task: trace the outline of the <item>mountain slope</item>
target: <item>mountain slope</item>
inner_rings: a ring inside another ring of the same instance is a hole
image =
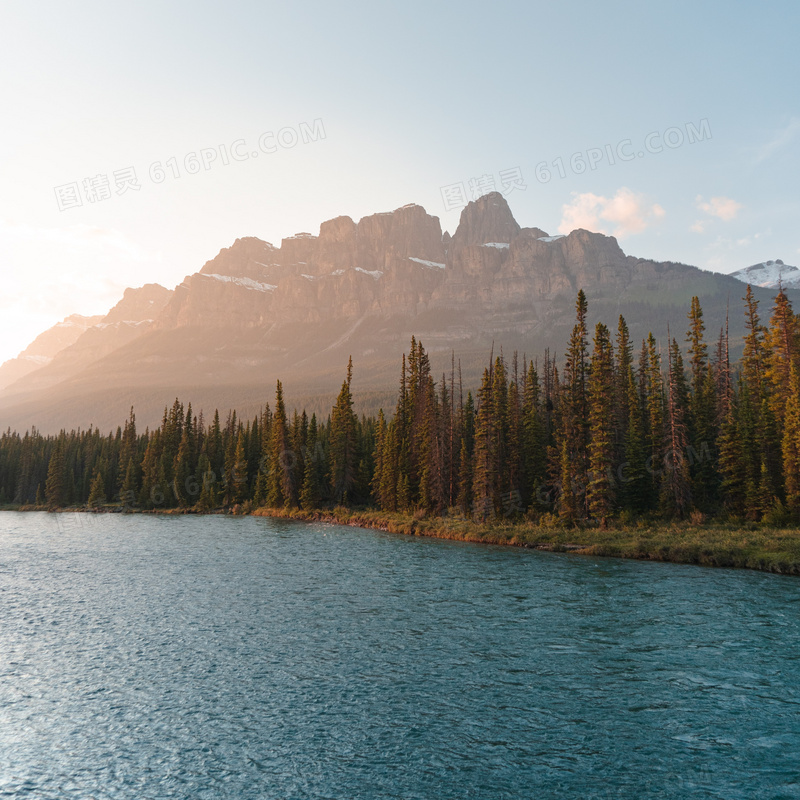
[[[105,317],[95,318],[93,325],[84,327],[69,345],[60,349],[47,362],[43,362],[35,369],[4,386],[2,397],[29,397],[35,393],[57,385],[141,335],[147,330],[161,313],[172,292],[157,284],[149,284],[137,289],[127,288],[122,298]]]
[[[0,399],[0,425],[21,428],[34,424],[45,429],[93,423],[103,429],[118,425],[133,403],[142,424],[157,423],[164,407],[178,395],[209,413],[234,407],[249,416],[272,397],[276,378],[283,380],[290,405],[301,400],[326,414],[330,397],[338,390],[349,355],[355,360],[354,389],[371,410],[390,401],[398,381],[397,366],[413,334],[424,342],[437,375],[451,371],[451,352],[459,359],[465,386],[474,388],[491,350],[540,356],[545,348],[563,350],[573,323],[575,294],[582,287],[589,297],[590,325],[601,320],[615,329],[618,315],[624,313],[635,341],[652,331],[662,339],[670,322],[674,336],[682,338],[691,297],[698,294],[704,310],[709,341],[717,336],[730,303],[732,338],[744,333],[739,303],[744,290],[741,281],[681,264],[656,262],[625,255],[614,238],[578,229],[567,236],[550,236],[542,229],[519,227],[502,195],[493,192],[466,206],[454,236],[442,233],[439,220],[415,204],[355,221],[344,216],[322,223],[318,237],[306,232],[283,240],[279,248],[253,237],[239,239],[165,295],[163,308],[136,336],[66,358],[14,385],[26,394]],[[766,318],[774,291],[756,288]],[[800,306],[800,292],[792,298]]]
[[[50,363],[59,352],[72,345],[87,330],[103,320],[103,316],[84,316],[75,314],[68,317],[42,333],[23,351],[15,358],[4,362],[0,367],[0,391],[16,381]]]

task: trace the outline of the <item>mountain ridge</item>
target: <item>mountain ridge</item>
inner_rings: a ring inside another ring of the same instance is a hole
[[[454,235],[442,232],[439,219],[415,203],[355,220],[343,215],[321,223],[319,235],[301,233],[283,239],[279,247],[251,236],[237,239],[170,291],[158,286],[158,312],[117,310],[99,331],[113,331],[98,341],[68,348],[53,362],[6,389],[0,400],[0,426],[19,427],[114,426],[134,404],[146,424],[155,423],[177,394],[209,413],[231,407],[253,413],[271,397],[278,377],[286,384],[288,400],[332,395],[338,388],[348,356],[354,356],[356,381],[365,397],[386,398],[396,387],[395,365],[413,334],[424,341],[438,373],[451,370],[451,352],[460,359],[465,385],[474,387],[492,346],[537,358],[545,348],[563,348],[573,321],[575,293],[582,287],[589,297],[591,324],[600,319],[615,328],[618,314],[623,312],[636,339],[652,331],[663,339],[668,321],[679,330],[693,295],[698,295],[705,311],[709,340],[719,331],[730,299],[733,336],[743,330],[735,305],[744,290],[738,278],[705,272],[693,266],[627,256],[613,237],[578,229],[565,236],[550,236],[541,228],[519,226],[503,196],[495,191],[467,205]],[[760,300],[770,302],[769,290],[755,289]]]

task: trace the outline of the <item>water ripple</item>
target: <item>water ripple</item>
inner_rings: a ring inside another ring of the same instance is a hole
[[[420,798],[442,800],[513,798],[800,798],[800,584],[792,578],[681,566],[604,560],[394,536],[376,532],[248,518],[91,515],[91,524],[60,531],[50,514],[0,515],[0,799],[154,798]]]

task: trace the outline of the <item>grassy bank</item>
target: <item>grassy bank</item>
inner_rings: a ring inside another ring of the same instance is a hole
[[[332,510],[311,511],[259,508],[252,511],[252,515],[363,527],[394,533],[527,548],[599,556],[640,559],[708,566],[754,569],[788,575],[800,575],[800,529],[771,527],[765,525],[710,522],[700,524],[639,521],[629,525],[619,525],[605,529],[590,527],[567,528],[556,525],[538,525],[529,521],[512,522],[502,521],[484,524],[457,517],[434,517],[388,513],[374,510],[354,510],[338,507]],[[27,511],[47,511],[45,507],[5,505],[2,510]],[[109,505],[89,512],[133,512],[118,505]],[[190,510],[171,509],[141,513],[197,513]],[[238,506],[234,511],[217,510],[211,513],[249,513]],[[78,512],[86,509],[70,508],[63,511]]]
[[[254,515],[323,522],[377,529],[394,533],[567,552],[589,555],[640,559],[721,567],[746,568],[800,576],[800,529],[754,527],[750,529],[719,523],[691,525],[687,523],[642,523],[605,529],[542,527],[529,522],[483,524],[460,518],[418,517],[374,511],[356,511],[340,508],[329,511],[307,511],[261,508],[254,511]]]

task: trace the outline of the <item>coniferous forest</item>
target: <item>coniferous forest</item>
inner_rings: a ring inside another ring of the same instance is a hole
[[[280,380],[274,398],[255,419],[240,419],[234,411],[208,419],[176,399],[156,430],[138,431],[133,409],[124,425],[108,436],[95,429],[45,436],[34,430],[21,434],[7,430],[0,439],[0,505],[13,506],[116,508],[131,510],[181,509],[208,512],[219,509],[369,507],[388,512],[458,515],[478,521],[522,518],[606,526],[613,520],[709,518],[790,524],[800,521],[800,320],[782,289],[764,321],[749,286],[744,299],[746,330],[742,360],[731,365],[727,329],[707,335],[698,298],[693,298],[684,332],[670,331],[665,351],[652,333],[643,342],[633,342],[621,315],[613,329],[601,324],[587,331],[587,300],[582,290],[577,296],[575,324],[560,364],[548,351],[536,360],[492,354],[476,394],[463,388],[455,356],[448,374],[434,377],[424,345],[414,339],[399,368],[399,389],[394,413],[359,418],[353,413],[352,361],[328,419],[286,409]]]

